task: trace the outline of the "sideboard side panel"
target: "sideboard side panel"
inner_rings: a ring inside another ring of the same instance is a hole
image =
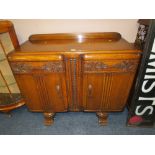
[[[29,109],[29,110],[33,111],[42,112],[43,110],[43,104],[44,100],[43,100],[42,96],[40,96],[38,86],[36,82],[35,76],[34,78],[32,75],[28,74],[24,75],[26,74],[16,74],[15,77],[16,79],[20,89],[23,96],[26,101],[26,104]]]

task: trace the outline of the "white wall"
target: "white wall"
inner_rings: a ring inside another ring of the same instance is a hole
[[[56,33],[75,32],[108,32],[106,31],[113,32],[117,32],[121,33],[122,37],[129,41],[130,42],[134,42],[136,37],[138,27],[137,20],[138,19],[124,19],[126,20],[120,19],[113,19],[115,20],[109,19],[111,20],[105,19],[95,19],[91,20],[85,19],[87,20],[81,19],[82,20],[72,19],[74,20],[66,19],[57,19],[59,20],[51,19],[44,19],[38,20],[21,19],[15,20],[17,19],[11,19],[15,27],[16,32],[20,43],[21,43],[27,40],[29,36],[29,35],[33,34],[46,33]]]

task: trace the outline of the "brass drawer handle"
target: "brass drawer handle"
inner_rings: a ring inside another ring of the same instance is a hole
[[[57,92],[60,92],[60,85],[56,85],[56,88]]]
[[[58,83],[58,85],[56,85],[56,90],[59,97],[62,98],[63,97],[61,89],[61,87]]]
[[[88,87],[88,96],[91,97],[92,95],[92,90],[93,88],[91,84],[89,84]]]

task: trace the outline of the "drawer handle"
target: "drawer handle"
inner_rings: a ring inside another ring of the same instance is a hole
[[[60,92],[60,85],[56,85],[56,88],[57,92]]]
[[[60,85],[58,85],[60,84],[56,85],[56,90],[59,97],[62,98],[62,93],[60,89],[61,89]]]
[[[92,95],[92,88],[93,88],[91,84],[89,84],[88,87],[88,96],[91,97]]]

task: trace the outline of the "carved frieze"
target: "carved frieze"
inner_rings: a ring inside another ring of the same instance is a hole
[[[42,66],[41,69],[42,70],[49,72],[63,72],[64,70],[64,66],[62,61],[58,62],[49,62]]]
[[[32,70],[32,66],[29,65],[25,63],[13,63],[12,62],[11,67],[14,73],[26,73],[31,71]]]
[[[122,62],[113,66],[115,68],[121,69],[125,71],[134,71],[137,65],[138,64],[132,61],[122,61]]]
[[[122,61],[116,64],[112,65],[107,64],[103,62],[95,61],[85,61],[84,64],[84,71],[104,71],[106,69],[119,69],[123,71],[134,71],[137,65],[138,64],[133,61],[129,61],[125,60],[126,61]]]
[[[62,72],[64,71],[64,67],[63,62],[59,61],[61,62],[48,62],[40,66],[36,66],[31,64],[32,63],[11,63],[11,66],[14,73],[27,73],[32,72],[38,70],[38,71],[40,70],[44,72]]]
[[[106,63],[96,61],[92,61],[88,62],[89,61],[85,62],[84,63],[84,71],[98,71],[108,68],[108,65],[104,64]]]

